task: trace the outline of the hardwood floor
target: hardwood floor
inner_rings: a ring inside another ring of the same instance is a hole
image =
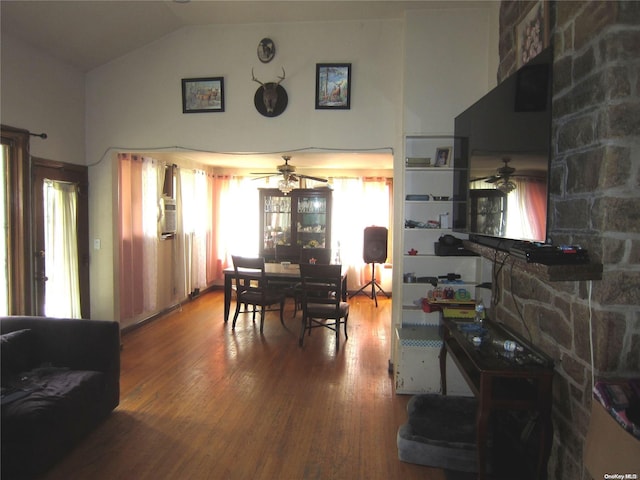
[[[234,332],[223,320],[222,292],[207,293],[179,310],[123,335],[121,390],[121,404],[104,423],[44,477],[48,480],[73,479],[400,479],[445,480],[442,470],[400,462],[397,457],[396,431],[406,420],[406,404],[410,396],[395,395],[388,367],[392,337],[390,329],[391,301],[380,297],[378,309],[366,295],[352,298],[347,341],[341,331],[340,350],[336,352],[334,332],[316,328],[301,349],[298,345],[299,319],[287,312],[285,329],[274,312],[267,314],[263,336],[259,332],[259,321],[253,324],[249,315],[240,315]]]

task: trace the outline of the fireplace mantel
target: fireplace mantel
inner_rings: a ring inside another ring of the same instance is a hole
[[[502,263],[506,262],[512,264],[536,277],[549,282],[566,281],[577,281],[602,280],[603,266],[601,263],[594,263],[570,265],[547,265],[536,263],[529,263],[512,255],[507,252],[478,244],[470,241],[463,241],[465,248],[478,254],[485,258]]]

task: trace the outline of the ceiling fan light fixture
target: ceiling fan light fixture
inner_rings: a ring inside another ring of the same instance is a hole
[[[506,194],[508,194],[516,189],[516,184],[507,177],[506,178],[500,179],[497,184],[497,189]]]
[[[298,182],[290,177],[286,177],[278,181],[278,189],[284,193],[286,195],[292,191],[294,189],[298,187]]]

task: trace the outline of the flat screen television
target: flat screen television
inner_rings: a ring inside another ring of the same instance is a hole
[[[530,63],[524,66],[455,118],[454,179],[454,207],[452,225],[454,231],[468,234],[470,240],[501,249],[508,249],[516,241],[546,242],[547,238],[549,167],[550,155],[552,53],[550,48],[544,50]]]

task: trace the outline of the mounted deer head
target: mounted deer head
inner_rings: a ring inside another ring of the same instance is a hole
[[[257,79],[254,74],[253,67],[252,70],[252,80],[258,83],[262,86],[262,99],[266,112],[266,116],[275,116],[282,112],[276,112],[276,107],[279,95],[278,88],[280,84],[285,78],[286,74],[283,67],[283,75],[278,77],[278,82],[272,82],[264,83]],[[284,88],[280,87],[281,91],[284,92]],[[286,100],[286,91],[284,94]],[[286,103],[284,105],[286,109]]]

